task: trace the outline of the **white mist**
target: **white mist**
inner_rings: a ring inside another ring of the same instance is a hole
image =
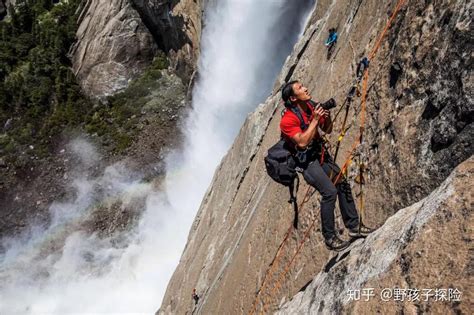
[[[128,172],[119,165],[109,166],[101,178],[89,179],[78,175],[70,187],[77,192],[76,200],[56,203],[50,207],[54,219],[52,226],[45,230],[34,230],[22,239],[2,241],[6,252],[0,254],[0,314],[35,313],[59,314],[82,313],[154,313],[160,305],[167,284],[178,262],[193,220],[216,167],[230,146],[245,118],[270,92],[274,79],[292,48],[312,7],[313,0],[288,1],[284,0],[255,1],[251,0],[220,0],[207,10],[204,32],[202,36],[199,76],[193,91],[192,109],[183,124],[185,137],[183,148],[170,154],[166,159],[167,173],[162,191],[154,191],[150,185],[129,179]],[[146,209],[136,230],[121,238],[125,245],[118,246],[110,240],[78,231],[68,233],[68,228],[78,216],[87,214],[87,209],[96,202],[95,191],[96,185],[110,187],[104,196],[147,196]],[[49,255],[40,255],[41,246],[56,239],[64,240],[65,247]],[[94,158],[91,162],[85,157],[84,164],[95,162],[95,154],[86,155]],[[88,146],[80,141],[76,146]]]

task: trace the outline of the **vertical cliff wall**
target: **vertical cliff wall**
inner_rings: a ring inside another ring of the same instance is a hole
[[[341,104],[354,79],[356,63],[369,52],[398,1],[355,0],[351,1],[318,1],[304,34],[283,68],[270,97],[249,116],[233,145],[217,170],[193,224],[180,262],[170,282],[159,312],[165,314],[183,313],[222,314],[250,313],[269,267],[277,264],[273,259],[285,235],[290,232],[276,270],[290,266],[277,287],[274,278],[262,295],[267,311],[276,310],[281,301],[291,298],[328,264],[333,254],[325,249],[320,232],[317,192],[300,211],[300,229],[289,231],[294,213],[287,202],[287,189],[274,183],[266,174],[263,159],[267,149],[278,140],[281,105],[279,88],[285,80],[299,79],[309,88],[317,101],[333,97]],[[432,199],[429,194],[445,180],[455,166],[471,156],[473,132],[472,121],[472,34],[471,30],[472,4],[468,1],[406,1],[395,19],[370,67],[368,86],[365,141],[358,151],[369,169],[364,193],[366,197],[365,220],[371,226],[380,226],[397,211],[418,202],[423,198]],[[338,162],[342,163],[359,131],[360,100],[356,99],[349,113],[350,128],[341,147]],[[450,269],[449,260],[438,260],[439,267],[447,272],[443,277],[458,279],[468,260],[455,259],[461,267]],[[329,61],[324,43],[330,27],[337,27],[339,40]],[[382,229],[362,246],[370,252],[372,242],[384,242],[392,231],[387,227]],[[460,201],[455,198],[445,204],[446,211],[464,209],[465,201],[473,190],[471,186]],[[471,237],[460,236],[464,229],[454,229],[445,246],[457,246],[456,241],[471,242]],[[195,287],[201,298],[198,305],[194,308],[191,293]],[[427,253],[419,252],[426,259],[417,261],[417,269],[429,263]],[[298,197],[301,201],[309,186],[303,183]],[[453,304],[441,303],[438,310],[454,308]],[[290,264],[293,254],[302,243],[297,259]],[[305,233],[315,219],[315,226],[305,240]],[[356,174],[355,166],[348,174],[352,181]],[[393,269],[388,268],[382,276],[389,277]],[[335,123],[335,130],[339,130],[341,119]],[[469,167],[463,167],[460,172],[471,172]],[[331,134],[330,139],[334,142],[338,134]],[[403,218],[407,210],[396,215]],[[430,244],[433,251],[441,250]],[[428,281],[423,285],[437,285]]]
[[[446,180],[426,198],[398,212],[387,220],[385,224],[364,241],[358,239],[351,248],[333,257],[302,292],[297,293],[291,301],[282,306],[278,314],[339,314],[343,313],[366,314],[392,314],[396,313],[409,314],[441,314],[448,311],[459,314],[469,313],[472,294],[470,290],[473,271],[471,242],[472,242],[474,218],[472,208],[472,177],[474,173],[474,160],[472,157],[458,166]]]

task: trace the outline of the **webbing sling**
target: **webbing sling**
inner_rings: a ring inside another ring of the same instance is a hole
[[[296,230],[298,227],[298,210],[297,197],[296,197],[299,187],[299,177],[297,174],[296,179],[296,192],[294,189],[294,184],[292,184],[289,186],[290,198],[288,201],[289,203],[293,203],[294,213],[295,213],[294,216],[293,225]]]
[[[289,107],[288,109],[295,114],[298,118],[300,122],[300,127],[303,132],[308,128],[308,124],[307,126],[302,116],[300,109],[296,106],[291,106],[293,107]]]
[[[299,187],[299,177],[297,174],[296,181],[296,191],[295,189],[295,185],[293,184],[289,186],[290,199],[288,201],[289,203],[293,203],[294,212],[295,212],[293,223],[294,228],[297,229],[298,225],[298,213],[297,194]],[[286,107],[297,116],[300,122],[300,127],[303,132],[308,128],[308,126],[305,122],[301,113],[300,109],[296,106],[291,106],[293,107]],[[323,163],[324,153],[324,144],[322,147],[321,159],[320,163],[322,164]],[[314,112],[314,107],[313,110]]]
[[[296,191],[295,189],[295,185],[291,184],[289,187],[290,198],[288,201],[289,203],[293,203],[294,213],[293,227],[296,229],[298,228],[298,212],[297,194],[299,187],[299,177],[297,174],[296,179]],[[308,127],[305,122],[302,116],[301,112],[297,106],[293,106],[287,108],[297,116],[300,122],[300,127],[302,131],[305,131]]]

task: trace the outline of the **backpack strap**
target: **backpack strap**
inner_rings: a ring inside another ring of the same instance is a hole
[[[300,122],[300,127],[302,131],[305,131],[308,127],[304,121],[302,114],[298,106],[291,106],[293,107],[289,107],[289,108],[298,118]]]
[[[315,108],[321,103],[319,102],[313,101],[312,99],[307,102],[312,106],[313,110],[317,109]]]
[[[298,118],[300,122],[300,127],[302,131],[304,131],[310,126],[306,124],[303,118],[301,111],[299,107],[294,105],[293,106],[285,105],[285,108],[281,111],[281,116],[283,116],[287,110],[289,110],[295,114]],[[312,113],[318,105],[319,103],[312,100],[310,100],[306,103],[311,106]]]
[[[294,211],[295,212],[294,217],[293,226],[296,230],[298,227],[298,207],[297,200],[296,196],[299,188],[299,177],[297,174],[296,179],[296,192],[294,188],[295,188],[294,182],[289,186],[290,198],[291,199],[287,201],[290,203],[293,203]]]

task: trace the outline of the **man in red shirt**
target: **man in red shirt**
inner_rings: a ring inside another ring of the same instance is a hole
[[[335,230],[335,224],[334,211],[336,199],[338,199],[342,217],[351,237],[365,237],[374,230],[359,223],[359,218],[349,184],[342,175],[335,185],[329,177],[331,173],[335,178],[340,170],[328,153],[324,152],[323,143],[318,127],[325,133],[331,133],[333,125],[329,111],[324,109],[317,103],[312,100],[307,88],[297,81],[291,81],[282,88],[282,98],[287,109],[282,117],[280,124],[282,135],[290,147],[294,148],[292,153],[298,167],[303,169],[303,176],[308,183],[317,189],[322,196],[321,205],[321,212],[322,232],[327,248],[338,251],[345,249],[350,245],[350,241],[344,241],[339,238]],[[305,123],[302,123],[297,113],[297,111]]]

